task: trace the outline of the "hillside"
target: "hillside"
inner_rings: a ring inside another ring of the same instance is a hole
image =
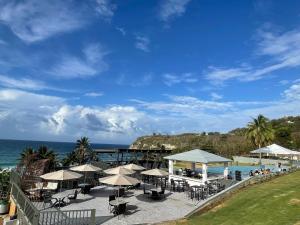
[[[133,149],[171,149],[175,152],[179,152],[196,148],[198,148],[229,157],[235,155],[241,155],[246,154],[255,147],[250,142],[246,140],[245,135],[246,128],[238,128],[226,133],[211,132],[207,133],[206,132],[198,133],[187,133],[176,135],[168,135],[154,134],[150,136],[143,136],[134,141],[130,147]],[[270,122],[275,131],[275,138],[274,142],[285,147],[293,149],[300,149],[300,116],[295,117],[288,117],[272,120]]]

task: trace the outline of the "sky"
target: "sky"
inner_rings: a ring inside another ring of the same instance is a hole
[[[222,1],[212,0],[154,0],[150,1],[132,0],[72,0],[19,0],[0,0],[0,138],[59,141],[73,141],[82,136],[87,136],[95,143],[108,143],[129,144],[137,137],[154,133],[169,134],[210,131],[226,132],[232,129],[244,126],[260,113],[271,119],[300,114],[300,1],[243,0]]]

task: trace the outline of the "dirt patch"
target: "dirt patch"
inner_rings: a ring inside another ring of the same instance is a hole
[[[287,203],[290,205],[300,205],[300,199],[292,199]],[[296,223],[300,225],[300,222],[298,222]]]
[[[215,212],[222,208],[226,206],[226,204],[224,203],[222,203],[220,204],[210,210],[213,212]]]
[[[299,221],[294,224],[295,225],[300,225],[300,221]]]

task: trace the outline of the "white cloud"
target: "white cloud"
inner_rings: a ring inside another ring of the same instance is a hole
[[[21,1],[12,0],[12,1],[5,0],[0,2],[0,21],[8,26],[16,36],[17,36],[22,40],[30,43],[31,42],[40,41],[60,33],[68,32],[81,27],[85,24],[85,18],[77,8],[75,9],[73,4],[69,1],[62,1],[58,0],[48,1],[33,0]]]
[[[12,78],[7,76],[1,75],[0,76],[0,85],[6,87],[11,88],[15,88],[29,90],[40,90],[45,89],[47,88],[43,82],[38,81],[30,79],[25,78],[17,79]]]
[[[72,141],[83,135],[89,136],[93,142],[126,143],[132,141],[138,136],[158,132],[171,134],[185,132],[218,131],[224,132],[234,128],[246,125],[251,119],[259,114],[263,114],[270,118],[276,118],[289,115],[298,115],[300,110],[300,97],[299,93],[300,87],[296,82],[283,92],[283,98],[273,102],[241,101],[230,102],[222,101],[206,101],[195,97],[187,96],[174,96],[170,95],[165,101],[156,101],[152,102],[148,101],[132,100],[132,104],[123,106],[117,105],[87,107],[79,105],[69,105],[66,99],[11,89],[4,89],[0,90],[0,134],[2,138],[15,138],[49,140]]]
[[[0,45],[6,45],[7,44],[4,40],[0,39]]]
[[[194,83],[198,82],[198,79],[194,77],[195,76],[191,73],[184,73],[180,75],[170,74],[172,73],[165,73],[167,74],[163,74],[164,82],[167,86],[171,86],[176,84],[185,83]]]
[[[87,47],[83,49],[84,57],[78,57],[66,55],[48,72],[57,77],[65,79],[80,78],[85,78],[94,76],[103,72],[108,69],[108,64],[104,61],[104,57],[109,53],[103,49],[99,44],[91,44],[87,46]]]
[[[279,34],[270,32],[260,31],[259,34],[259,40],[257,52],[259,56],[263,57],[268,57],[266,65],[262,66],[242,66],[234,68],[227,68],[209,67],[206,73],[206,78],[214,84],[221,84],[228,80],[237,80],[245,82],[253,81],[261,79],[270,74],[281,69],[299,67],[300,65],[300,30],[294,30],[292,31]]]
[[[50,86],[41,81],[27,78],[22,78],[18,79],[3,75],[0,75],[0,86],[8,88],[18,89],[25,90],[31,90],[35,91],[44,90],[50,90],[64,92],[73,92],[72,90],[68,90],[62,89],[55,87]]]
[[[160,6],[159,17],[162,21],[167,22],[171,19],[182,16],[185,13],[186,9],[187,6],[190,1],[191,0],[164,0],[166,1],[162,1],[162,3]]]
[[[90,97],[99,97],[105,95],[101,92],[89,92],[85,94],[85,96]]]
[[[150,39],[148,37],[140,35],[136,35],[135,37],[136,39],[135,46],[136,48],[141,50],[145,52],[150,52],[149,46],[150,44]]]
[[[151,73],[146,73],[138,77],[139,76],[129,77],[124,74],[121,74],[118,78],[116,82],[119,85],[125,86],[138,87],[147,86],[151,84],[153,79],[153,74]]]
[[[214,92],[210,93],[211,98],[213,101],[222,99],[223,97],[223,96]]]
[[[127,33],[125,29],[125,28],[120,27],[116,27],[116,31],[117,30],[124,36],[126,36],[126,32]]]
[[[283,95],[289,100],[300,100],[300,82],[294,84],[284,91]]]
[[[117,6],[116,4],[111,3],[111,0],[96,0],[96,12],[101,16],[106,19],[110,21],[111,19],[114,15],[114,11],[116,10]]]

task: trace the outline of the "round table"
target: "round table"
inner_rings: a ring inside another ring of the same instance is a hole
[[[129,201],[119,200],[113,200],[108,203],[113,206],[117,206],[121,204],[127,204],[128,202]]]

